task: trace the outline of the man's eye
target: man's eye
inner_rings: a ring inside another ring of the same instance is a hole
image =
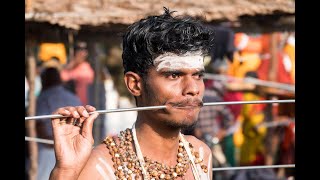
[[[197,74],[196,77],[198,79],[203,79],[204,75],[205,74],[200,73],[202,74]]]
[[[176,79],[180,77],[181,76],[177,73],[170,73],[170,75],[169,73],[167,77],[170,79]]]
[[[175,79],[179,77],[179,75],[175,73],[172,73],[170,77],[170,78]]]

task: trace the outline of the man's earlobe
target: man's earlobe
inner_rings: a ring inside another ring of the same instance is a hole
[[[132,95],[135,96],[140,96],[141,94],[141,84],[142,86],[141,78],[138,74],[130,71],[126,73],[125,73],[124,77],[125,83],[127,87],[127,88]]]

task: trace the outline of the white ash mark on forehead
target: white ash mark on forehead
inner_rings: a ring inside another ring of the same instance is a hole
[[[204,66],[203,61],[204,57],[202,55],[198,54],[187,54],[182,55],[170,54],[165,54],[158,56],[154,61],[155,67],[156,65],[156,70],[159,71],[162,69],[167,68],[165,69],[170,69],[175,70],[173,69],[189,68],[200,69],[204,69]]]

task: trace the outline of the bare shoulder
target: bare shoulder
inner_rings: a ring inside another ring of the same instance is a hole
[[[205,169],[203,169],[204,176],[202,177],[208,177],[204,179],[212,179],[212,170],[211,172],[212,166],[212,152],[210,148],[202,141],[193,136],[188,135],[184,135],[185,139],[190,143],[192,144],[194,150],[199,156],[202,162],[201,163],[201,169],[203,164],[205,167]]]
[[[102,143],[94,147],[86,164],[80,175],[79,179],[115,179],[114,172],[113,163],[112,158],[107,147],[105,143]]]
[[[91,156],[104,155],[110,157],[112,156],[109,155],[109,151],[105,143],[102,142],[102,143],[93,148]]]
[[[100,144],[93,148],[93,149],[89,158],[89,160],[99,160],[101,158],[108,160],[110,159],[111,161],[111,154],[110,156],[109,151],[108,149],[104,143],[102,143]]]
[[[184,135],[184,136],[188,142],[192,144],[193,145],[195,149],[200,150],[198,149],[203,149],[204,153],[207,154],[211,154],[211,149],[202,141],[198,139],[194,136],[188,135]]]

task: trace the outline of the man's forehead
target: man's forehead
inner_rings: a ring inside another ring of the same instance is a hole
[[[202,51],[190,51],[183,53],[178,53],[180,54],[171,52],[166,52],[157,56],[155,59],[157,59],[167,57],[183,57],[198,56],[204,56]]]
[[[164,54],[157,57],[154,61],[154,65],[156,66],[156,70],[158,71],[164,69],[171,69],[173,70],[178,69],[182,69],[186,68],[190,69],[204,69],[204,57],[202,54],[198,53],[191,53],[180,55],[179,55],[171,53],[169,54]]]

